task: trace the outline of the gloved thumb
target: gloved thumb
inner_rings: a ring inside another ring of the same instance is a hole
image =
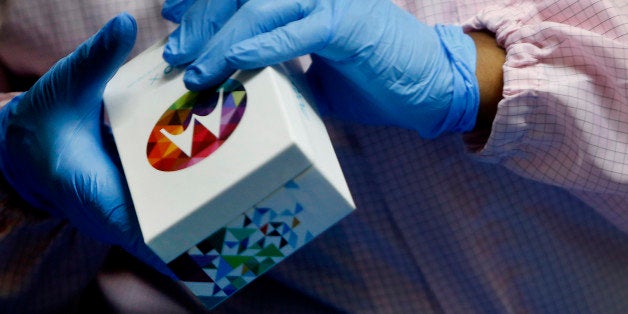
[[[100,99],[107,83],[126,59],[134,45],[137,32],[137,26],[134,18],[129,13],[122,13],[111,20],[94,35],[79,46],[75,51],[58,62],[35,84],[29,93],[34,99],[28,103],[35,104],[52,104],[59,105],[64,103],[73,108],[64,108],[73,110],[82,109],[75,107],[88,106],[96,101],[100,105]],[[58,113],[61,108],[54,108]],[[49,108],[36,108],[45,110]]]

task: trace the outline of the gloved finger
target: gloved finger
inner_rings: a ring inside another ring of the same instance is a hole
[[[122,63],[132,48],[135,38],[135,20],[129,15],[124,13],[109,21],[100,31],[78,47],[76,51],[58,62],[27,92],[22,95],[18,103],[13,101],[4,112],[9,112],[10,120],[4,124],[10,126],[11,130],[3,140],[7,147],[21,147],[20,151],[13,154],[3,153],[4,163],[12,166],[3,168],[5,176],[22,196],[32,204],[60,216],[65,209],[50,203],[58,197],[50,197],[52,187],[47,183],[50,177],[58,173],[56,161],[66,146],[57,144],[64,139],[71,138],[77,131],[80,124],[95,130],[99,127],[102,92],[107,82]],[[21,179],[24,173],[36,172],[37,179]]]
[[[133,17],[127,13],[122,13],[111,20],[96,34],[79,46],[74,52],[58,62],[29,90],[26,97],[31,97],[27,102],[34,105],[53,104],[71,107],[66,109],[76,110],[85,109],[80,106],[87,106],[95,103],[100,105],[99,101],[92,101],[100,97],[107,83],[123,63],[132,49],[135,42],[137,29],[136,23]],[[44,116],[46,111],[62,111],[63,108],[36,108],[43,111],[26,111],[28,112],[37,112]],[[31,110],[28,108],[21,108],[25,110]]]
[[[65,195],[77,195],[55,205],[62,207],[75,209],[71,215],[67,215],[67,219],[82,232],[100,241],[120,246],[147,264],[155,268],[161,272],[175,278],[164,262],[160,259],[148,248],[144,242],[123,172],[117,168],[108,148],[99,136],[90,130],[77,131],[76,135],[60,141],[70,141],[66,143],[59,143],[68,148],[59,153],[59,158],[57,162],[57,179],[59,191]]]
[[[116,241],[111,243],[119,245],[120,247],[140,260],[144,263],[152,267],[161,273],[168,276],[173,279],[177,280],[177,276],[170,270],[165,262],[151,249],[146,245],[142,236],[140,230],[135,214],[133,216],[134,220],[129,220],[127,225],[128,229],[125,230],[120,234],[122,237]],[[135,213],[132,209],[126,208],[122,210],[131,213]]]
[[[200,0],[191,4],[190,8],[183,14],[179,27],[172,32],[164,49],[163,56],[164,60],[172,65],[177,66],[189,63],[198,57],[202,52],[206,45],[238,9],[239,1],[233,0]]]
[[[277,28],[308,16],[315,6],[315,0],[277,1],[253,0],[242,6],[208,44],[203,53],[188,67],[184,76],[184,82],[189,90],[201,90],[216,85],[227,77],[235,69],[228,65],[224,56],[233,44],[262,33],[271,31]]]
[[[55,166],[51,181],[55,182],[59,195],[71,196],[55,198],[56,206],[72,213],[66,216],[73,224],[83,231],[104,242],[115,244],[120,244],[126,240],[131,241],[140,234],[136,216],[132,209],[132,202],[123,173],[116,167],[99,132],[97,124],[87,123],[78,126],[73,130],[73,134],[61,135],[55,144],[58,148],[52,162]]]
[[[180,23],[182,17],[188,10],[194,2],[203,2],[203,0],[198,1],[196,0],[165,0],[162,9],[161,13],[164,18],[175,23]]]
[[[251,38],[238,42],[231,46],[225,56],[226,59],[231,66],[238,69],[250,69],[262,67],[278,63],[321,50],[326,46],[329,36],[327,31],[326,23],[320,23],[319,18],[315,13],[305,18],[275,29],[269,32],[260,34]]]
[[[96,237],[105,237],[100,239],[109,243],[118,245],[137,258],[146,264],[154,268],[163,274],[175,279],[177,279],[175,274],[167,267],[166,263],[162,260],[145,244],[134,208],[132,206],[132,200],[126,184],[126,180],[121,169],[121,165],[117,165],[117,153],[112,152],[105,144],[103,147],[109,158],[105,161],[108,165],[106,170],[99,170],[98,179],[101,191],[90,191],[90,193],[99,193],[98,198],[94,200],[96,205],[95,212],[103,214],[104,221],[95,222],[93,225],[104,225],[110,227],[103,231]],[[103,185],[107,184],[104,176],[108,170],[115,172],[117,168],[117,172],[106,176],[113,182],[113,186],[107,188],[110,193],[103,193]],[[116,164],[116,169],[111,163]],[[105,138],[102,140],[106,141],[109,139]]]

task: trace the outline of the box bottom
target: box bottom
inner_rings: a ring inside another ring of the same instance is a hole
[[[353,210],[352,203],[341,196],[329,182],[314,168],[309,168],[259,203],[172,261],[168,265],[184,284],[209,309],[213,308],[314,238]]]

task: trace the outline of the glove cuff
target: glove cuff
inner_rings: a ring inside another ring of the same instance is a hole
[[[439,128],[435,129],[431,134],[435,137],[446,132],[465,132],[470,131],[474,128],[479,108],[479,84],[475,75],[477,51],[472,38],[463,32],[461,26],[445,25],[436,25],[434,28],[444,48],[451,65],[451,70],[453,75],[452,90],[452,102],[446,117],[442,122]]]

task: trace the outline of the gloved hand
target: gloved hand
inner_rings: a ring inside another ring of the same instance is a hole
[[[316,75],[309,75],[319,81],[312,85],[324,89],[313,91],[320,96],[327,96],[325,103],[330,114],[355,121],[376,124],[393,125],[415,130],[423,137],[434,138],[446,132],[463,132],[473,129],[479,105],[479,89],[475,74],[476,51],[473,41],[457,26],[439,25],[432,27],[423,24],[388,0],[301,0],[279,1],[252,0],[248,1],[225,0],[221,1],[166,0],[162,14],[181,25],[171,36],[164,51],[164,59],[173,65],[189,64],[183,80],[190,90],[199,90],[218,84],[236,69],[251,69],[273,64],[307,54],[313,54],[315,61],[310,71]],[[355,95],[364,100],[357,102]]]
[[[137,27],[133,16],[123,13],[112,20],[71,54],[58,62],[28,91],[16,97],[0,110],[0,169],[6,179],[25,200],[35,207],[63,219],[68,219],[73,226],[96,239],[111,244],[119,245],[137,257],[165,274],[173,276],[164,263],[144,244],[125,180],[120,168],[110,131],[103,123],[102,95],[106,84],[125,60],[135,43]]]

